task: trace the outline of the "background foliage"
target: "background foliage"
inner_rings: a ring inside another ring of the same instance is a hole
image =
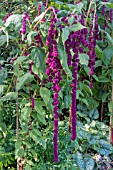
[[[71,26],[70,26],[62,32],[58,27],[59,33],[58,40],[60,44],[58,49],[61,63],[66,74],[62,74],[65,81],[61,81],[61,90],[59,93],[59,98],[60,102],[59,107],[59,161],[57,164],[53,162],[53,113],[52,98],[53,92],[51,89],[52,83],[48,81],[46,74],[46,61],[48,49],[46,45],[46,40],[50,23],[51,14],[49,11],[45,16],[45,21],[38,24],[38,31],[34,30],[33,27],[40,19],[45,10],[44,6],[42,1],[38,2],[33,0],[28,1],[19,1],[17,0],[9,1],[4,0],[0,5],[0,58],[0,142],[0,168],[4,170],[7,169],[16,169],[17,165],[17,160],[20,162],[25,170],[50,170],[54,169],[69,170],[109,170],[113,169],[113,146],[108,142],[109,134],[109,125],[111,113],[113,110],[113,101],[111,101],[113,74],[112,52],[113,48],[112,30],[113,22],[109,23],[109,15],[106,21],[107,26],[106,30],[102,29],[106,19],[101,15],[102,5],[106,6],[106,13],[113,8],[113,2],[100,2],[99,0],[95,0],[92,9],[94,9],[94,4],[96,4],[98,18],[99,30],[106,41],[101,40],[97,40],[96,49],[97,56],[95,66],[95,73],[92,78],[93,80],[93,89],[91,90],[89,86],[90,82],[90,78],[88,64],[89,56],[84,54],[79,55],[80,62],[79,64],[78,79],[77,102],[77,137],[76,141],[71,141],[69,129],[69,115],[71,100],[71,91],[72,69],[66,64],[67,56],[64,51],[64,43],[67,39],[68,32],[80,30],[84,27],[81,24],[75,27],[72,24],[74,19],[73,17],[69,18],[68,14],[72,13],[81,14],[88,10],[89,4],[91,2],[84,0],[78,4],[73,5],[70,0],[62,1],[48,1],[48,7],[53,6],[54,8],[59,10],[57,14],[59,21],[57,26],[62,23],[61,19],[66,15]],[[31,19],[27,23],[27,32],[22,38],[20,32],[22,22],[23,12],[27,11]],[[36,34],[40,34],[43,43],[43,47],[37,46],[35,39]],[[38,17],[37,7],[39,3],[42,4],[41,13]],[[35,64],[32,66],[33,74],[31,74],[29,70],[31,61]],[[31,106],[31,98],[35,98],[34,110]],[[3,19],[8,13],[12,14],[4,23]],[[92,16],[89,13],[88,19],[89,23]],[[17,128],[18,116],[19,118],[19,127]],[[40,82],[37,81],[37,74],[40,79]]]

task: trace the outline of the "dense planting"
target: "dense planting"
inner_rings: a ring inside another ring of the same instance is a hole
[[[37,169],[74,169],[81,170],[98,169],[103,170],[108,169],[112,169],[113,153],[113,62],[113,32],[112,28],[113,20],[113,2],[94,0],[78,0],[73,1],[69,0],[63,1],[24,1],[20,2],[16,0],[12,2],[8,1],[6,10],[3,2],[1,3],[0,26],[0,45],[1,49],[0,66],[0,153],[0,168],[15,169]]]

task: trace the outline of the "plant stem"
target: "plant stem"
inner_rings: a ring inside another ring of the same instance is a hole
[[[49,10],[52,10],[53,14],[54,12],[55,18],[57,18],[55,10],[53,7],[48,7],[44,13],[42,18],[41,16],[41,19],[37,22],[33,28],[34,31],[36,29],[38,25],[42,20],[45,16]]]
[[[87,15],[86,19],[85,26],[87,26],[88,18],[90,12],[91,6],[94,0],[91,0],[89,6]]]

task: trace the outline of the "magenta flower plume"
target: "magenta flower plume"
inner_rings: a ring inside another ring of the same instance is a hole
[[[54,127],[53,134],[54,152],[54,162],[58,162],[58,112],[59,98],[58,100],[59,95],[60,94],[58,94],[61,89],[59,83],[62,79],[62,73],[61,75],[62,69],[62,67],[59,59],[58,56],[57,42],[56,40],[58,36],[58,33],[55,25],[57,21],[57,18],[56,20],[55,16],[54,14],[51,20],[50,27],[48,31],[48,36],[46,40],[46,44],[48,47],[48,55],[46,62],[47,65],[46,74],[48,77],[49,81],[53,83],[52,89],[54,93],[53,96],[53,103],[52,101],[54,116]]]

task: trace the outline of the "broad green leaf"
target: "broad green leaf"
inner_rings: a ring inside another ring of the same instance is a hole
[[[97,57],[100,59],[103,59],[103,53],[101,49],[97,44],[95,48],[95,49]]]
[[[16,150],[20,149],[21,145],[22,147],[22,141],[18,141],[20,140],[16,141],[15,145],[15,149],[18,149]]]
[[[63,45],[68,38],[69,34],[70,33],[68,28],[64,27],[66,28],[63,28],[62,33],[62,39]]]
[[[17,152],[17,156],[20,158],[22,158],[22,157],[24,154],[24,148],[20,148]]]
[[[5,27],[4,23],[1,19],[0,22],[0,27]]]
[[[100,149],[99,153],[100,151],[100,155],[108,156],[108,155],[112,153],[113,152],[107,149],[101,148]]]
[[[26,74],[19,78],[18,77],[18,82],[16,86],[16,89],[19,90],[25,85],[29,83],[27,82],[31,82],[34,78],[34,76],[29,73],[26,73]]]
[[[109,112],[113,112],[113,101],[112,101],[108,103]]]
[[[69,74],[70,78],[72,78],[72,74],[68,66],[67,61],[67,55],[64,48],[59,44],[58,47],[59,59],[60,57],[61,64],[68,76]]]
[[[32,170],[31,166],[28,164],[26,164],[25,169],[26,170]]]
[[[78,153],[77,156],[77,166],[78,166],[80,170],[85,170],[85,164],[82,154]]]
[[[0,46],[3,46],[7,41],[7,36],[5,35],[1,35],[0,38]]]
[[[79,101],[83,102],[84,104],[88,105],[88,101],[84,98],[79,97]]]
[[[103,57],[104,55],[103,60],[104,64],[106,65],[110,64],[112,56],[113,56],[113,46],[109,46],[111,47],[107,47],[103,52]]]
[[[99,117],[99,113],[97,109],[96,108],[94,109],[91,111],[90,111],[89,115],[91,119],[98,119]]]
[[[37,103],[39,102],[36,102],[35,105],[34,109],[37,111],[37,115],[36,116],[39,120],[41,123],[46,124],[45,118],[44,115],[44,111],[42,106]]]
[[[8,93],[0,99],[0,100],[4,101],[11,100],[15,100],[18,94],[17,92],[10,92]]]
[[[6,124],[2,122],[1,124],[0,122],[0,131],[3,131],[1,132],[6,133],[7,129]]]
[[[89,57],[88,55],[84,53],[85,54],[79,54],[80,64],[88,66],[86,65],[88,65]]]
[[[7,89],[8,86],[6,85],[0,85],[0,96],[2,96]]]
[[[38,143],[36,144],[41,143],[39,141],[40,137],[38,136],[37,135],[33,130],[29,132],[30,137],[36,142],[34,143]]]
[[[73,16],[69,18],[68,21],[68,22],[71,26],[75,20],[74,16]]]
[[[21,63],[26,60],[28,59],[28,58],[24,56],[21,56],[17,58],[18,59],[14,61],[14,66]]]
[[[46,71],[45,66],[45,61],[44,61],[46,56],[45,51],[43,49],[39,48],[34,48],[31,53],[32,60],[33,60],[37,68],[38,68],[43,72],[45,73],[45,69]]]
[[[88,158],[90,159],[87,159],[86,164],[86,170],[94,170],[95,163],[93,159],[92,158]]]
[[[32,31],[27,35],[27,39],[30,46],[31,45],[32,41],[34,38],[35,35],[36,37],[37,33],[36,31]]]
[[[87,106],[89,110],[92,110],[96,108],[97,106],[98,108],[99,103],[96,101],[91,97],[86,97],[88,104]]]
[[[75,31],[73,32],[78,31],[82,29],[86,28],[86,27],[82,25],[78,22],[78,23],[73,25],[69,27],[70,32],[72,32]]]
[[[12,14],[14,15],[9,16],[7,20],[6,21],[5,25],[7,28],[10,24],[14,24],[15,26],[16,27],[21,26],[22,16],[23,15],[16,14]]]
[[[50,98],[50,92],[47,88],[43,87],[41,87],[40,90],[40,94],[47,106],[48,102],[49,104]]]
[[[102,75],[98,77],[98,81],[101,82],[106,82],[104,83],[111,81],[109,79]]]
[[[99,141],[99,142],[102,148],[107,149],[112,151],[113,150],[113,146],[109,143],[106,141],[102,139]]]
[[[95,68],[96,68],[100,66],[102,66],[102,61],[101,60],[97,60],[95,64]]]

